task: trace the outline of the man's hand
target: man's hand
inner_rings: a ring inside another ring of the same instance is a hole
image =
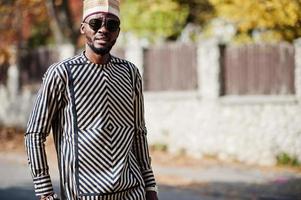
[[[153,191],[146,191],[146,200],[158,200],[157,192]]]
[[[40,200],[60,200],[56,194],[55,193],[51,193],[48,195],[44,195],[40,196]]]

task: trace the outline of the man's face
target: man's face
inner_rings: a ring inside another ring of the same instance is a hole
[[[81,25],[81,33],[85,35],[87,45],[91,48],[93,52],[99,55],[104,55],[110,52],[111,49],[115,43],[118,37],[120,29],[119,26],[119,18],[111,14],[105,13],[98,13],[88,17]],[[115,23],[118,22],[118,24]]]

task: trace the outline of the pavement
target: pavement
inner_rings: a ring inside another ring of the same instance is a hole
[[[161,157],[155,156],[159,161],[153,163],[153,169],[156,175],[160,190],[159,195],[160,200],[231,200],[235,199],[266,200],[301,200],[301,169],[279,168],[248,166],[239,164],[205,161],[190,163],[183,158],[181,162],[175,159],[166,158],[166,154]],[[0,157],[0,200],[33,200],[35,199],[29,170],[26,163],[26,155],[6,152],[1,152]],[[51,162],[50,171],[56,192],[59,192],[58,185],[58,174],[54,162]],[[161,162],[162,158],[166,160]]]
[[[177,177],[182,177],[182,184],[178,185],[176,184],[166,184],[168,185],[172,185],[180,189],[187,189],[184,191],[193,192],[199,195],[199,199],[212,199],[229,200],[236,199],[241,200],[248,199],[253,200],[257,199],[262,200],[297,200],[301,199],[301,173],[287,169],[273,169],[247,166],[232,164],[219,164],[204,168],[178,167],[154,166],[155,171],[162,176]]]
[[[19,155],[8,153],[0,153],[0,200],[33,200],[37,199],[34,194],[32,182],[29,169],[26,163],[26,157],[23,155]],[[160,190],[159,199],[172,200],[176,199],[183,200],[199,200],[200,196],[196,192],[171,186],[160,185]],[[54,187],[55,191],[59,194],[59,179],[58,174],[53,162],[50,166],[50,172]],[[205,199],[211,200],[211,198],[207,198]]]

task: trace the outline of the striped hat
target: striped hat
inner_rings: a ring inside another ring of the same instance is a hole
[[[98,13],[104,12],[105,13],[109,13],[114,15],[118,17],[119,19],[119,12],[120,14],[119,5],[120,1],[118,0],[84,0],[83,3],[83,21],[88,17],[91,15]]]

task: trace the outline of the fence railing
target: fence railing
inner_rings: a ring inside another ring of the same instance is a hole
[[[220,64],[220,86],[222,95],[261,95],[294,94],[295,90],[294,82],[295,80],[295,52],[293,44],[281,43],[279,44],[256,44],[241,46],[227,46],[221,49]],[[199,75],[202,70],[198,70],[205,63],[207,58],[202,58],[202,64],[198,63],[198,46],[193,44],[173,43],[169,43],[159,46],[152,46],[143,50],[143,69],[144,89],[147,91],[176,91],[199,90],[200,86]],[[33,51],[21,51],[20,64],[20,81],[21,85],[40,82],[43,74],[52,63],[58,61],[58,52],[54,49],[41,48]],[[119,48],[115,48],[113,54],[125,58],[125,49]],[[201,82],[202,88],[206,87],[206,82]],[[202,77],[207,76],[202,73]],[[206,64],[210,67],[212,64]]]
[[[0,84],[6,85],[7,80],[7,76],[9,64],[7,63],[1,63],[0,66]]]
[[[169,43],[162,46],[154,46],[144,50],[144,86],[145,90],[150,91],[164,91],[187,90],[197,90],[197,46],[179,43]]]
[[[43,74],[44,74],[49,66],[59,60],[59,54],[57,50],[53,48],[49,48],[43,47],[44,48],[33,49],[35,50],[24,49],[20,50],[20,55],[18,63],[19,63],[20,77],[20,84],[23,85],[33,84],[41,82]]]
[[[227,95],[263,95],[286,94],[294,94],[295,91],[294,86],[294,72],[295,68],[294,59],[294,46],[286,43],[281,43],[279,44],[254,44],[237,47],[233,46],[229,46],[225,48],[222,54],[221,66],[222,86],[222,94]]]

